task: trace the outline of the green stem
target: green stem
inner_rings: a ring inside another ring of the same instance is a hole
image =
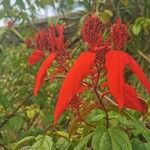
[[[14,28],[11,28],[12,30],[21,40],[23,43],[24,39],[23,36]]]
[[[105,113],[106,117],[106,128],[110,127],[109,126],[109,118],[107,110],[100,97],[96,88],[94,88],[94,90],[99,102],[103,109]]]
[[[96,13],[98,16],[99,10],[99,0],[96,0]]]

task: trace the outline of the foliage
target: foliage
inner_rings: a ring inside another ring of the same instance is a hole
[[[85,100],[80,111],[80,117],[71,109],[68,110],[62,115],[56,128],[53,127],[53,114],[56,101],[64,77],[60,76],[51,82],[48,79],[42,86],[37,97],[33,97],[34,80],[40,64],[35,65],[31,67],[27,64],[27,58],[32,52],[32,47],[27,47],[25,40],[29,38],[32,38],[41,26],[45,26],[45,22],[41,22],[39,26],[38,23],[31,24],[38,18],[38,8],[44,9],[49,5],[63,17],[59,20],[66,23],[65,36],[68,40],[71,54],[74,58],[69,66],[71,67],[75,60],[86,47],[81,39],[77,35],[80,31],[80,27],[82,27],[84,18],[89,12],[94,10],[107,28],[112,20],[113,23],[117,16],[123,19],[123,21],[128,22],[130,40],[126,46],[126,52],[130,53],[138,62],[149,78],[150,72],[150,55],[149,51],[150,21],[150,4],[149,0],[120,0],[122,1],[112,0],[108,2],[101,0],[94,1],[90,0],[80,1],[69,0],[65,1],[61,0],[57,1],[51,0],[26,1],[26,3],[22,0],[16,0],[14,4],[12,5],[9,0],[2,0],[0,4],[4,7],[0,11],[0,19],[9,19],[13,21],[15,26],[8,28],[0,28],[0,77],[1,75],[0,84],[0,149],[21,150],[43,149],[44,150],[64,150],[62,149],[70,150],[89,149],[93,148],[95,150],[102,149],[108,149],[120,150],[124,149],[143,150],[143,149],[148,150],[150,146],[150,140],[149,121],[150,123],[149,111],[145,116],[141,116],[139,113],[132,110],[124,109],[120,112],[114,104],[111,96],[107,96],[103,103],[107,106],[108,118],[107,117],[104,110],[97,108],[93,102],[96,98],[92,90],[87,90],[82,96]],[[128,69],[126,72],[126,81],[135,87],[140,95],[146,102],[149,106],[150,102],[150,97],[141,84]],[[71,15],[66,13],[71,11],[78,6],[83,6],[83,12]],[[48,71],[49,76],[56,68],[52,66]],[[103,36],[107,37],[109,31],[106,29]],[[99,82],[102,83],[106,79],[100,79]],[[106,127],[107,119],[109,120],[108,128]],[[49,19],[46,23],[47,24],[54,19]],[[30,13],[26,11],[30,9]],[[90,83],[90,79],[86,80]],[[102,95],[100,91],[98,95]]]

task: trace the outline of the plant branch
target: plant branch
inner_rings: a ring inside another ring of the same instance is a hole
[[[95,86],[94,89],[94,90],[99,102],[101,105],[105,113],[106,117],[106,128],[108,128],[109,124],[109,118],[107,110],[100,97],[96,88]]]
[[[22,35],[13,27],[10,29],[19,37],[22,42],[24,42],[24,39]]]
[[[138,50],[137,49],[138,54],[143,58],[149,63],[150,63],[150,58],[147,56],[142,52]]]

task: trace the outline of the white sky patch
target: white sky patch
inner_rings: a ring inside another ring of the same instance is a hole
[[[36,6],[35,5],[35,9],[37,17],[37,18],[41,19],[49,17],[58,15],[58,12],[51,6],[50,5],[46,6],[43,10],[43,8],[39,8]],[[31,13],[28,5],[26,1],[27,0],[23,0],[25,5],[26,10],[24,10],[26,13],[30,15]],[[74,12],[79,11],[84,9],[85,8],[81,7],[80,6],[75,4],[75,6],[73,10],[71,11]],[[6,19],[0,19],[0,26],[5,26],[5,23]],[[10,4],[13,5],[15,4],[16,0],[10,0]],[[35,1],[36,0],[30,0],[30,1],[34,6]],[[4,8],[2,7],[4,6],[0,5],[0,9]],[[58,7],[59,5],[58,6],[56,2],[55,7]],[[0,0],[1,3],[2,0]]]

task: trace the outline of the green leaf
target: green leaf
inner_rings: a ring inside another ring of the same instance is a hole
[[[24,138],[23,139],[16,143],[15,148],[15,150],[19,150],[20,148],[21,147],[31,141],[35,140],[35,137],[33,136],[29,136]]]
[[[149,150],[150,146],[150,142],[148,143],[144,143],[145,149],[148,150]]]
[[[25,5],[23,1],[24,0],[16,0],[16,6],[17,4],[20,8],[21,9],[25,9]]]
[[[53,143],[52,138],[46,135],[47,136],[40,135],[35,139],[37,140],[36,143],[33,144],[30,150],[51,150],[52,148]]]
[[[4,9],[1,9],[0,12],[0,19],[4,18],[5,14],[5,13]]]
[[[82,150],[82,149],[88,142],[91,137],[92,137],[93,133],[91,133],[89,134],[80,141],[78,145],[73,149],[75,150]]]
[[[8,127],[15,132],[19,131],[21,128],[23,124],[23,117],[21,116],[17,115],[13,117],[8,121]]]
[[[105,117],[105,113],[101,110],[97,109],[94,109],[94,111],[93,109],[89,115],[87,120],[91,122],[95,122],[100,121]]]
[[[148,150],[146,147],[146,145],[138,139],[135,138],[131,140],[132,145],[132,149],[135,150]],[[147,142],[146,144],[148,144]]]
[[[100,20],[101,20],[104,24],[108,22],[113,15],[113,12],[110,10],[104,10],[104,11],[99,13]]]
[[[130,120],[131,118],[131,120],[133,124],[141,133],[147,142],[149,142],[150,140],[150,131],[142,124],[143,123],[138,120],[132,115],[128,112],[126,111],[123,112],[127,115],[127,116]]]
[[[92,141],[92,145],[94,150],[132,150],[130,141],[127,134],[123,131],[119,129],[111,128],[110,128],[107,130],[106,128],[98,127],[94,132],[94,133]]]
[[[58,148],[56,149],[63,150],[68,150],[70,148],[71,144],[71,142],[63,138],[58,138],[58,140],[55,146]]]
[[[134,24],[132,28],[132,30],[133,34],[138,35],[140,33],[141,29],[141,25],[139,24]]]
[[[129,4],[129,0],[121,0],[121,3],[126,6]]]
[[[0,3],[2,4],[4,9],[6,12],[10,10],[11,9],[10,0],[4,0]]]
[[[118,123],[120,123],[126,125],[131,126],[131,121],[130,121],[124,116],[117,112],[111,111],[108,113],[109,117],[109,118],[112,122],[114,120]]]

